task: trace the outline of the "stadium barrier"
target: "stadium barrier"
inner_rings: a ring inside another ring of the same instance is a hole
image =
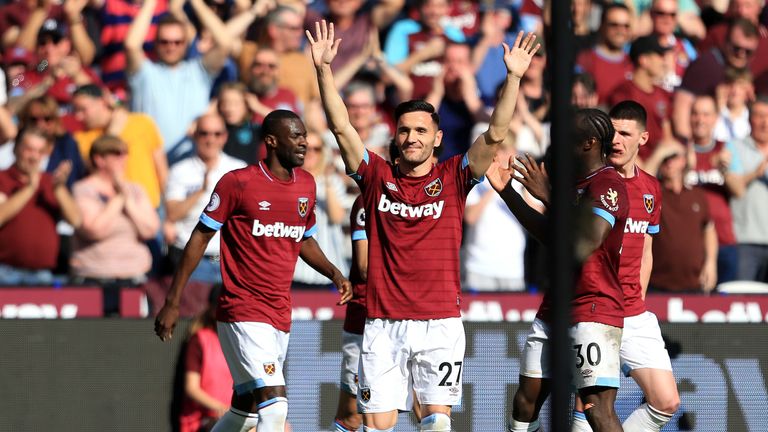
[[[0,370],[0,400],[4,401],[0,415],[0,431],[47,431],[170,431],[175,369],[187,322],[181,322],[171,343],[162,343],[154,336],[152,321],[122,319],[22,320],[0,320],[3,352]],[[768,424],[768,332],[763,324],[679,323],[661,324],[671,353],[682,401],[680,410],[665,431],[765,431]],[[503,431],[517,382],[520,350],[529,327],[526,323],[488,322],[466,322],[467,349],[463,374],[464,396],[462,405],[454,410],[454,430],[462,432]],[[336,406],[340,360],[340,320],[314,320],[294,321],[286,370],[289,401],[289,419],[295,432],[328,431]],[[624,419],[641,401],[641,392],[630,379],[622,379],[617,404],[618,415]],[[417,430],[406,414],[402,414],[398,431],[412,432]],[[682,308],[700,317],[713,311],[704,312],[684,302]],[[719,312],[727,319],[731,311],[741,309],[732,303]],[[743,307],[747,316],[751,307],[748,301]],[[544,407],[543,418],[549,416],[549,408]],[[765,304],[755,300],[763,312]]]

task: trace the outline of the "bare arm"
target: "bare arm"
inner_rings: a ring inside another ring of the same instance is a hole
[[[368,259],[368,240],[357,240],[352,242],[353,251],[354,251],[355,260],[353,264],[357,269],[360,276],[362,280],[367,281]]]
[[[48,8],[50,4],[33,9],[25,25],[22,26],[16,42],[16,45],[34,53],[36,51],[37,43],[37,37],[40,30],[48,15]]]
[[[168,177],[168,166],[167,157],[165,152],[163,148],[159,148],[153,152],[153,161],[157,176],[159,185],[161,191],[165,190],[166,185]]]
[[[39,178],[37,181],[31,182],[27,185],[19,189],[13,194],[9,196],[0,193],[0,228],[15,217],[34,196],[39,186]]]
[[[89,65],[94,61],[96,50],[95,44],[88,34],[84,22],[82,15],[82,11],[88,3],[88,0],[66,0],[63,5],[69,27],[70,37],[74,52],[77,53],[83,65]]]
[[[765,158],[755,170],[741,175],[731,174],[725,178],[727,183],[730,176],[730,184],[729,189],[733,189],[732,192],[735,197],[742,197],[750,183],[764,176],[766,172],[766,168],[768,167],[768,158]]]
[[[185,383],[184,387],[186,395],[191,399],[208,409],[216,412],[219,417],[228,411],[229,406],[220,402],[202,389],[201,384],[201,375],[199,372],[191,371],[187,371],[185,375]]]
[[[320,248],[315,239],[310,237],[303,240],[300,249],[300,258],[315,270],[323,275],[332,281],[339,291],[341,298],[338,305],[347,303],[352,298],[352,292],[350,283],[339,270],[336,266],[331,263]]]
[[[137,229],[140,239],[147,240],[153,238],[158,232],[160,225],[160,221],[157,212],[152,206],[146,194],[136,186],[131,190],[125,191],[126,199],[124,209],[125,213]]]
[[[678,13],[678,24],[683,33],[688,37],[699,40],[704,39],[706,35],[706,27],[699,15],[693,12]]]
[[[214,42],[214,46],[207,52],[203,55],[203,65],[209,73],[218,73],[223,67],[227,59],[231,49],[232,39],[223,22],[203,0],[189,0],[198,18],[203,25],[212,35]]]
[[[105,206],[99,212],[99,207],[93,203],[91,197],[80,197],[76,200],[82,213],[83,220],[78,233],[91,240],[99,240],[107,236],[114,224],[114,222],[123,210],[125,203],[125,197],[121,194],[116,194],[108,200]]]
[[[334,31],[332,22],[328,27],[324,21],[316,24],[316,40],[308,30],[306,33],[309,40],[319,86],[322,104],[327,117],[330,129],[338,141],[341,154],[348,172],[356,172],[363,159],[365,148],[360,136],[350,123],[348,113],[341,97],[336,88],[330,65],[337,53],[341,39],[334,40]]]
[[[469,166],[473,176],[478,179],[483,176],[491,163],[500,143],[506,138],[517,98],[521,78],[527,69],[534,54],[540,48],[540,44],[535,44],[535,36],[530,33],[524,38],[520,31],[512,49],[504,43],[504,57],[507,73],[499,99],[491,116],[490,123],[487,131],[478,137],[468,150]]]
[[[693,94],[685,90],[679,89],[675,93],[673,99],[672,125],[674,133],[678,138],[685,139],[691,139],[690,113],[695,98]]]
[[[645,233],[644,240],[643,252],[641,260],[640,275],[641,295],[644,300],[645,298],[648,287],[653,266],[653,259],[652,248],[653,236]]]
[[[381,0],[376,3],[376,5],[371,13],[371,20],[374,27],[381,29],[389,25],[397,16],[403,8],[405,1],[403,0]]]
[[[199,222],[191,234],[191,236],[184,249],[182,257],[178,268],[173,277],[169,291],[166,297],[165,304],[159,312],[155,321],[155,334],[163,341],[170,340],[179,315],[179,306],[183,290],[187,283],[191,274],[195,269],[203,255],[208,244],[216,232]]]
[[[710,293],[715,287],[717,282],[717,265],[718,243],[716,230],[713,222],[709,222],[704,229],[704,233],[705,259],[700,278],[703,292]]]
[[[156,5],[158,0],[145,0],[129,28],[124,41],[127,58],[127,70],[128,74],[134,74],[140,69],[142,64],[146,59],[143,48],[144,41],[149,30]]]
[[[328,173],[326,176],[326,201],[329,220],[332,224],[341,224],[346,216],[346,212],[341,202],[341,198],[338,194],[333,179],[335,179],[335,173]],[[329,164],[328,168],[332,170],[334,165]]]
[[[54,188],[54,195],[60,207],[64,220],[77,230],[82,224],[83,219],[79,208],[66,185],[67,180],[72,169],[72,163],[67,160],[61,163],[56,169],[53,174]]]
[[[514,171],[512,167],[514,163],[514,159],[510,158],[508,167],[502,167],[499,161],[494,161],[487,170],[486,177],[491,185],[501,197],[507,206],[524,228],[534,237],[542,243],[546,242],[547,222],[547,216],[537,211],[528,204],[521,195],[514,190],[511,184]]]
[[[239,0],[235,2],[240,12],[236,15],[228,20],[225,24],[226,29],[229,35],[233,39],[232,54],[233,57],[237,57],[241,52],[244,45],[243,38],[247,30],[256,19],[265,15],[276,6],[275,0],[258,0],[251,6],[248,1]]]
[[[0,142],[6,143],[5,142],[16,138],[18,131],[18,127],[13,120],[12,116],[8,109],[4,106],[0,106]]]

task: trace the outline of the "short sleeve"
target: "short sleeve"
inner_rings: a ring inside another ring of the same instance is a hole
[[[740,153],[738,151],[737,146],[734,141],[729,141],[725,144],[725,148],[729,151],[731,155],[731,159],[729,167],[729,171],[734,174],[738,174],[740,175],[744,174],[744,168],[743,163],[741,159]]]
[[[650,225],[648,229],[648,234],[656,234],[660,232],[660,228],[662,207],[662,195],[659,184],[658,182],[654,182],[653,209],[651,213],[650,221]]]
[[[218,231],[224,224],[238,206],[242,193],[242,189],[235,172],[229,172],[222,177],[216,185],[208,203],[200,217],[200,222],[209,228]]]
[[[363,158],[356,172],[347,174],[352,178],[353,178],[364,193],[377,175],[378,170],[383,166],[387,164],[381,157],[365,149],[363,153]]]
[[[388,63],[392,65],[396,65],[403,62],[408,58],[409,52],[408,35],[419,32],[419,24],[410,19],[405,19],[394,24],[385,42],[384,51],[385,57]]]
[[[362,195],[358,196],[353,205],[350,215],[350,219],[351,237],[352,241],[367,240],[367,235],[365,230],[366,220],[365,210],[363,204]]]
[[[482,176],[479,178],[474,178],[469,165],[469,154],[467,153],[461,156],[461,161],[459,165],[459,168],[456,172],[458,177],[457,185],[460,185],[464,197],[466,197],[474,186],[483,182],[486,176]],[[459,156],[455,156],[457,159]]]
[[[602,176],[593,181],[589,188],[590,193],[592,200],[592,205],[593,213],[607,221],[613,227],[618,219],[626,219],[629,207],[626,189],[622,181],[618,177],[614,178]]]
[[[313,180],[312,197],[312,203],[311,208],[308,209],[306,227],[304,235],[305,239],[312,237],[313,235],[317,233],[318,229],[316,221],[316,217],[315,213],[316,207],[316,186]]]

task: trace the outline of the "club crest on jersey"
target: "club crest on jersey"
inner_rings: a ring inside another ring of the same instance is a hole
[[[308,212],[309,198],[304,197],[300,197],[299,199],[298,197],[298,212],[300,216],[300,217],[304,218]]]
[[[361,388],[360,391],[360,396],[362,401],[366,402],[370,401],[371,395],[371,390],[368,388]]]
[[[441,179],[437,178],[431,182],[427,185],[426,185],[424,189],[428,196],[435,197],[439,195],[442,191],[443,187]]]
[[[267,375],[272,376],[274,375],[276,371],[276,367],[274,362],[270,362],[268,363],[264,363],[263,365],[264,371]]]
[[[644,194],[643,197],[644,206],[647,212],[650,213],[653,211],[655,203],[654,196],[651,194]]]
[[[220,198],[219,196],[215,191],[211,196],[209,203],[205,210],[209,212],[213,212],[214,211],[219,207],[220,203]]]
[[[608,210],[616,212],[619,208],[618,203],[618,193],[611,188],[610,187],[605,194],[601,194],[600,198],[602,203]]]

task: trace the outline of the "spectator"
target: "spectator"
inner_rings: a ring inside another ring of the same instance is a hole
[[[386,39],[384,52],[387,61],[403,72],[409,74],[414,86],[413,99],[423,99],[430,91],[432,87],[432,81],[441,74],[444,53],[448,42],[464,42],[465,38],[461,30],[443,24],[448,12],[449,5],[447,0],[421,0],[417,3],[418,13],[418,20],[406,19],[395,22]]]
[[[302,106],[298,98],[290,89],[280,86],[278,77],[279,59],[276,52],[268,48],[262,48],[255,53],[248,86],[251,96],[245,100],[249,103],[249,107],[254,113],[254,122],[261,124],[265,116],[275,109],[284,109],[302,115]]]
[[[22,108],[18,116],[20,130],[32,127],[36,127],[48,134],[53,139],[53,145],[44,168],[46,172],[53,174],[62,162],[67,161],[71,164],[72,168],[66,182],[67,187],[71,189],[74,183],[87,175],[87,169],[76,142],[71,134],[66,131],[59,116],[60,106],[51,96],[42,96],[33,99]]]
[[[749,115],[749,109],[748,105],[754,94],[754,87],[751,73],[746,70],[726,69],[725,83],[717,88],[717,103],[719,114],[714,134],[717,140],[725,142],[743,139],[749,136],[750,132]]]
[[[314,176],[317,187],[315,213],[317,232],[314,236],[320,247],[326,254],[330,262],[336,265],[343,274],[347,274],[348,270],[347,263],[343,256],[345,239],[342,230],[342,224],[346,218],[348,209],[344,208],[343,203],[346,199],[346,187],[343,179],[337,172],[331,160],[331,153],[328,148],[323,146],[320,136],[314,133],[309,133],[306,138],[307,148],[303,168]],[[329,279],[317,272],[302,260],[298,260],[296,266],[293,279],[293,288],[318,289],[329,289],[333,286]]]
[[[83,9],[88,5],[88,0],[78,0],[62,2],[63,16],[55,18],[51,16],[53,2],[49,0],[44,0],[38,2],[22,27],[15,45],[31,51],[40,48],[41,39],[40,34],[45,31],[53,33],[55,31],[69,36],[73,54],[85,65],[90,65],[95,58],[96,48],[94,43],[87,31],[83,17]]]
[[[242,160],[248,164],[255,164],[265,153],[265,149],[261,147],[260,130],[259,124],[253,121],[253,113],[248,106],[249,95],[245,86],[241,83],[226,83],[220,87],[217,104],[218,111],[226,123],[227,139],[223,151],[234,158]]]
[[[641,104],[648,114],[647,121],[648,141],[645,145],[640,147],[639,155],[641,160],[647,159],[659,143],[673,137],[669,120],[669,112],[671,104],[671,94],[656,84],[662,81],[665,73],[664,56],[668,50],[660,45],[657,37],[653,36],[639,37],[634,41],[630,50],[630,55],[634,68],[632,79],[624,82],[615,88],[608,99],[611,106],[625,100],[633,100]]]
[[[193,230],[197,224],[201,213],[208,203],[214,188],[223,175],[230,171],[246,167],[246,163],[223,152],[224,145],[227,141],[227,130],[223,118],[217,114],[207,114],[198,119],[193,139],[196,151],[195,155],[180,161],[172,167],[165,196],[167,215],[167,223],[173,224],[174,237],[165,236],[169,246],[168,254],[174,269],[178,267],[185,246]],[[204,257],[190,276],[192,280],[211,283],[221,283],[219,236],[218,231],[205,250]]]
[[[653,0],[649,13],[652,24],[652,34],[658,37],[659,43],[669,51],[665,54],[666,72],[662,86],[666,91],[672,91],[681,84],[683,75],[690,62],[696,59],[698,53],[688,39],[676,36],[675,32],[678,25],[678,0]]]
[[[160,196],[165,184],[168,171],[168,164],[162,144],[162,138],[154,121],[146,114],[126,112],[124,108],[112,107],[102,89],[94,85],[87,85],[76,89],[73,103],[77,119],[83,123],[85,130],[74,134],[82,155],[89,155],[91,147],[95,140],[105,134],[117,136],[127,145],[128,154],[124,164],[126,180],[140,184],[155,209],[160,205]]]
[[[334,73],[341,69],[359,53],[363,50],[371,31],[379,31],[388,26],[400,12],[406,2],[402,0],[389,0],[373,2],[366,2],[362,0],[325,0],[328,10],[326,15],[322,16],[311,9],[307,10],[304,20],[304,29],[315,32],[314,24],[324,19],[334,24],[335,36],[345,41],[340,47],[333,64]]]
[[[576,53],[593,48],[598,41],[598,34],[592,28],[590,21],[593,7],[592,0],[573,0],[571,5],[574,40],[574,49]]]
[[[571,104],[578,108],[595,108],[598,104],[598,97],[596,91],[596,84],[593,77],[587,73],[581,73],[574,76],[573,83]]]
[[[503,0],[488,3],[483,2],[484,10],[479,37],[472,50],[472,63],[476,73],[478,86],[482,99],[486,106],[490,106],[495,99],[498,87],[505,79],[505,68],[503,64],[503,51],[502,42],[513,45],[516,35],[511,29],[513,22],[512,12]]]
[[[467,198],[464,219],[467,229],[462,250],[462,260],[464,272],[462,285],[464,290],[490,291],[521,291],[525,290],[524,259],[526,244],[526,233],[501,198],[490,185],[486,179],[471,190]],[[505,165],[516,153],[512,145],[515,139],[511,136],[505,142],[506,147],[502,147],[497,151],[496,160]],[[520,183],[513,181],[513,186],[519,194],[528,197]]]
[[[653,254],[654,260],[649,285],[650,291],[681,292],[710,292],[715,286],[717,278],[717,235],[710,216],[708,203],[704,192],[697,188],[689,188],[684,183],[684,174],[686,167],[685,149],[680,145],[675,143],[659,148],[658,152],[664,152],[659,172],[664,206],[661,216],[661,227],[653,242]]]
[[[626,44],[630,41],[632,16],[630,10],[623,4],[611,4],[604,7],[601,19],[601,26],[599,32],[599,41],[595,47],[590,50],[581,52],[577,57],[576,61],[578,72],[585,72],[594,77],[597,85],[598,100],[600,104],[605,104],[615,88],[626,80],[630,79],[633,67],[629,57],[624,49]]]
[[[229,408],[233,383],[217,334],[216,307],[220,290],[217,286],[209,293],[208,307],[194,319],[189,326],[184,359],[184,393],[179,420],[180,432],[193,432],[210,431],[215,423]]]
[[[72,93],[77,86],[93,83],[99,84],[100,80],[95,72],[82,63],[78,55],[72,51],[72,42],[65,29],[54,20],[48,20],[42,26],[37,34],[37,58],[38,64],[35,69],[27,70],[22,77],[16,77],[9,94],[12,98],[8,105],[15,113],[31,99],[46,94],[55,98],[65,111],[69,110],[72,99]],[[77,125],[69,121],[65,124],[70,131],[78,129]]]
[[[59,249],[59,237],[56,232],[56,221],[61,217],[74,227],[79,227],[82,221],[80,213],[65,184],[72,166],[69,162],[63,162],[52,175],[41,171],[42,160],[52,144],[50,137],[42,130],[31,127],[19,133],[14,150],[15,160],[13,166],[0,172],[0,246],[0,284],[8,285],[29,284],[49,284],[54,281],[51,270],[55,268]]]
[[[8,2],[4,2],[2,7],[0,7],[0,37],[2,37],[2,42],[3,48],[8,48],[16,44],[20,33],[27,23],[35,10],[42,4],[46,6],[44,9],[47,13],[46,18],[63,21],[64,17],[64,11],[62,5],[56,2],[51,2],[46,5],[42,2],[35,0],[12,0]]]
[[[657,0],[628,0],[624,2],[634,8],[634,14],[637,18],[637,23],[635,27],[635,34],[642,35],[646,35],[650,33],[657,23],[656,20],[660,18],[665,19],[674,25],[684,37],[700,40],[705,37],[707,30],[700,16],[699,0],[683,0],[675,1],[675,9],[670,9],[665,6],[658,9],[655,8],[663,2],[665,3],[669,0],[655,1]],[[660,10],[669,12],[673,10],[677,13],[674,14],[668,14],[664,17],[654,13]]]
[[[73,280],[76,284],[99,285],[104,289],[104,310],[106,317],[119,312],[119,293],[121,288],[138,285],[145,281],[145,276],[152,266],[151,252],[144,241],[154,238],[159,228],[159,217],[143,188],[136,183],[126,182],[124,173],[129,147],[119,137],[104,135],[95,140],[89,151],[90,163],[93,169],[92,174],[74,185],[74,197],[83,216],[83,224],[76,232],[71,264]]]
[[[433,88],[425,100],[437,108],[440,118],[444,120],[441,125],[442,137],[440,144],[442,148],[440,160],[446,160],[456,155],[465,153],[471,144],[470,134],[475,122],[489,122],[490,116],[485,112],[485,107],[480,99],[477,85],[471,65],[469,45],[450,43],[446,48],[443,68],[444,72],[433,81]]]
[[[380,155],[387,153],[390,139],[392,133],[389,126],[383,121],[381,113],[377,111],[377,101],[375,90],[370,84],[360,81],[353,81],[347,85],[342,93],[342,96],[349,113],[350,122],[357,132],[366,148]]]
[[[216,40],[214,46],[202,57],[191,60],[184,60],[188,44],[185,23],[172,16],[164,16],[157,25],[155,44],[156,62],[147,58],[142,48],[143,42],[150,27],[152,15],[158,0],[146,0],[126,36],[125,43],[127,54],[127,69],[129,84],[132,96],[132,111],[147,113],[159,126],[166,151],[173,162],[182,156],[186,149],[183,143],[186,137],[186,132],[193,120],[206,111],[213,81],[223,67],[229,53],[230,46],[222,43],[231,39],[226,36]],[[196,3],[199,10],[208,9],[206,5]],[[217,17],[212,16],[211,21],[220,21]]]
[[[738,176],[730,171],[730,164],[734,150],[733,143],[718,140],[713,134],[717,117],[716,105],[712,96],[698,96],[694,101],[691,116],[692,146],[695,153],[695,166],[688,171],[685,177],[685,184],[691,186],[700,186],[706,195],[710,212],[717,234],[718,245],[717,264],[718,283],[735,280],[738,266],[738,255],[731,211],[729,204],[730,198],[739,196],[744,192]]]
[[[765,171],[768,166],[768,96],[759,96],[750,109],[751,134],[748,138],[734,142],[734,151],[730,168],[733,173],[740,175],[744,187],[743,194],[737,193],[738,198],[731,199],[731,206],[738,249],[738,266],[737,279],[768,282],[768,178]]]
[[[700,56],[687,68],[681,84],[674,94],[672,124],[675,135],[682,139],[690,139],[691,135],[690,126],[690,114],[693,100],[696,95],[709,94],[714,96],[718,85],[724,82],[727,68],[742,70],[748,68],[752,61],[759,42],[758,28],[750,21],[741,19],[730,22],[727,41],[722,47],[714,47],[707,51],[700,51]]]

